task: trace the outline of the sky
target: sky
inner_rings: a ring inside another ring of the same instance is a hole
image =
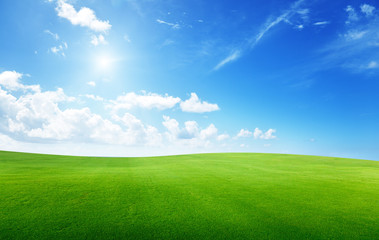
[[[146,156],[211,152],[255,152],[301,154],[379,160],[379,3],[372,0],[354,1],[299,0],[295,1],[270,0],[264,1],[225,0],[221,1],[189,0],[37,0],[33,1],[1,0],[0,5],[0,150],[76,155],[107,156]]]

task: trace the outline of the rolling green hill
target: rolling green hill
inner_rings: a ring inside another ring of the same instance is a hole
[[[59,156],[8,152],[0,152],[0,239],[379,239],[379,162],[362,160],[294,155],[238,153],[204,154],[141,158],[106,158]]]

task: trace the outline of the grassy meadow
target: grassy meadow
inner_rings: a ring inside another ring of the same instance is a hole
[[[124,158],[75,157],[8,152],[0,151],[0,239],[379,239],[379,162],[362,160],[294,155],[242,153],[201,154],[159,157]]]

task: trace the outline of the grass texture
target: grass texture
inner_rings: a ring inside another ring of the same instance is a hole
[[[371,239],[379,239],[379,162],[362,160],[294,155],[241,153],[200,154],[158,157],[128,158],[107,158],[60,156],[9,152],[0,151],[0,239]]]

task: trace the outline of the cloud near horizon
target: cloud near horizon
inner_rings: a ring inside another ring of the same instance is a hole
[[[68,108],[61,107],[68,103],[75,104],[79,99],[67,95],[61,87],[53,91],[42,91],[40,85],[26,85],[20,82],[24,74],[13,71],[5,71],[0,74],[0,111],[1,115],[0,122],[0,132],[4,139],[15,137],[26,142],[33,142],[37,141],[42,143],[57,142],[80,142],[109,144],[131,146],[161,146],[166,142],[171,144],[195,147],[204,147],[211,146],[213,142],[221,141],[228,138],[227,134],[218,135],[218,130],[213,123],[202,129],[196,121],[186,121],[183,128],[179,128],[178,120],[163,115],[164,120],[162,124],[168,131],[160,132],[156,127],[145,124],[139,119],[127,111],[121,115],[116,112],[121,109],[128,110],[134,107],[145,109],[155,109],[162,110],[171,108],[182,100],[177,97],[148,93],[137,94],[133,92],[127,93],[114,100],[109,101],[99,96],[91,94],[79,95],[88,99],[107,104],[107,108],[111,110],[110,118],[106,118],[99,114],[93,113],[91,109],[87,106],[79,108],[72,107]],[[195,93],[192,93],[192,101],[196,100],[194,109],[186,109],[195,112],[213,111],[218,106],[199,101]],[[184,108],[189,103],[185,102]]]
[[[201,113],[217,111],[218,110],[220,110],[219,106],[216,104],[209,103],[205,101],[201,101],[197,95],[196,93],[191,93],[191,94],[190,98],[180,103],[180,106],[183,112]]]

